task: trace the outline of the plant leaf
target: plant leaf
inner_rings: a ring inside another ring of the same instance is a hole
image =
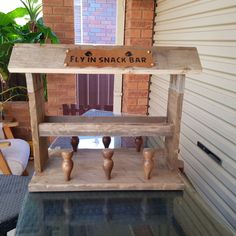
[[[15,21],[11,19],[12,18],[7,15],[7,14],[0,12],[0,26],[6,26],[10,24],[14,24],[15,22]]]
[[[12,11],[7,13],[7,17],[8,16],[13,20],[15,20],[17,18],[21,18],[29,14],[28,13],[28,12],[26,8],[20,7]]]

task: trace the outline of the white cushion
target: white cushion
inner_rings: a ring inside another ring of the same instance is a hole
[[[30,153],[30,148],[29,144],[25,141],[21,139],[7,139],[3,140],[0,140],[0,142],[6,142],[6,141],[11,143],[11,146],[3,148],[1,148],[2,153],[10,168],[13,175],[21,175],[25,169],[27,165]]]

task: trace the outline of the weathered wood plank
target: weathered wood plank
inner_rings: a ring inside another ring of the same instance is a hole
[[[180,130],[182,111],[183,98],[185,81],[185,75],[171,75],[170,83],[169,88],[168,98],[167,115],[167,119],[169,123],[173,123],[174,125],[174,132],[172,137],[166,137],[165,142],[166,147],[168,151],[168,162],[170,169],[174,169],[178,168],[178,158],[179,146]]]
[[[43,89],[42,82],[39,75],[27,74],[26,73],[26,78],[27,86],[29,91],[28,95],[29,99],[29,103],[30,115],[31,123],[32,139],[33,143],[34,159],[35,171],[38,172],[42,172],[48,158],[48,147],[47,138],[45,137],[40,137],[39,135],[39,131],[38,124],[44,120],[45,111],[44,108],[44,104]]]
[[[81,73],[98,74],[98,68],[94,67],[79,68],[73,67],[65,67],[64,62],[67,50],[76,48],[85,50],[94,49],[110,50],[119,48],[122,49],[127,49],[127,51],[132,51],[132,49],[143,49],[139,47],[121,46],[93,46],[89,45],[85,46],[65,45],[47,45],[25,44],[15,44],[8,67],[10,72],[19,73],[63,73],[67,74],[69,73],[74,74]],[[123,74],[127,73],[138,74],[175,74],[198,73],[202,70],[196,47],[151,47],[143,50],[151,50],[152,52],[155,65],[151,68],[134,67],[120,68],[113,68],[109,67],[103,68],[99,68],[99,73],[112,74]]]
[[[6,127],[10,127],[8,128],[12,127],[15,127],[19,125],[19,122],[15,121],[10,122],[12,121],[7,121],[4,120],[2,121],[4,129]]]
[[[0,149],[0,170],[2,173],[3,174],[8,175],[12,174],[11,170],[1,151]],[[7,143],[6,145],[8,145]]]
[[[52,136],[138,136],[141,134],[144,136],[172,136],[173,134],[174,127],[172,124],[164,123],[147,123],[141,122],[137,123],[109,122],[101,122],[91,121],[93,122],[75,123],[43,123],[39,124],[39,131],[41,137]]]
[[[114,164],[114,168],[112,172],[110,181],[106,179],[102,168],[102,150],[79,149],[78,153],[74,153],[73,162],[74,160],[74,168],[73,168],[70,181],[65,182],[63,173],[61,169],[61,164],[62,160],[58,151],[53,153],[49,159],[47,166],[43,173],[34,175],[29,185],[29,191],[33,192],[56,191],[73,191],[118,190],[184,190],[184,185],[180,177],[178,171],[170,171],[165,164],[165,159],[154,155],[155,167],[150,180],[145,180],[143,170],[143,158],[142,153],[138,153],[133,149],[116,149],[113,156]]]
[[[167,121],[167,117],[162,116],[158,117],[154,117],[136,116],[122,116],[106,117],[108,116],[100,117],[94,117],[76,116],[45,116],[45,117],[44,121],[47,122],[57,123],[62,122],[69,122],[88,123],[114,123],[130,124],[141,123],[148,123],[146,124],[153,123],[164,123]]]

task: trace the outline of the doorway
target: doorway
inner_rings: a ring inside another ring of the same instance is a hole
[[[74,12],[75,18],[75,44],[110,45],[123,45],[124,25],[124,1],[116,0],[103,1],[99,0],[95,0],[91,1],[87,0],[74,0],[74,4],[75,8]],[[77,107],[86,107],[107,110],[112,110],[116,112],[121,112],[122,80],[121,76],[95,74],[77,74]]]

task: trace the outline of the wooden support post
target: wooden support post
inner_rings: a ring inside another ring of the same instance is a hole
[[[168,97],[167,115],[167,119],[168,123],[170,123],[174,124],[174,132],[172,137],[166,137],[165,140],[165,144],[168,152],[168,156],[167,161],[168,165],[171,170],[174,170],[178,168],[178,159],[179,145],[180,129],[182,112],[182,108],[184,91],[185,79],[185,75],[170,75],[170,83]]]
[[[102,152],[104,161],[103,165],[103,169],[105,173],[105,175],[108,181],[109,180],[111,179],[111,174],[114,164],[113,160],[112,159],[114,152],[114,150],[106,148],[107,149],[103,149]]]
[[[47,137],[40,137],[39,134],[39,130],[38,125],[44,121],[45,114],[44,103],[44,90],[43,83],[41,79],[39,74],[26,74],[26,79],[28,92],[29,102],[30,113],[31,123],[32,138],[33,142],[34,160],[35,171],[38,172],[42,172],[45,164],[48,159],[48,146]]]
[[[74,164],[72,159],[73,155],[73,151],[67,152],[69,151],[64,151],[60,153],[62,154],[61,155],[63,159],[62,166],[62,170],[64,173],[64,177],[65,181],[69,181],[71,178],[71,173],[73,169]]]
[[[145,179],[149,180],[151,178],[151,174],[154,167],[154,162],[153,158],[155,153],[155,150],[151,148],[145,148],[143,151],[144,165],[144,169]]]

